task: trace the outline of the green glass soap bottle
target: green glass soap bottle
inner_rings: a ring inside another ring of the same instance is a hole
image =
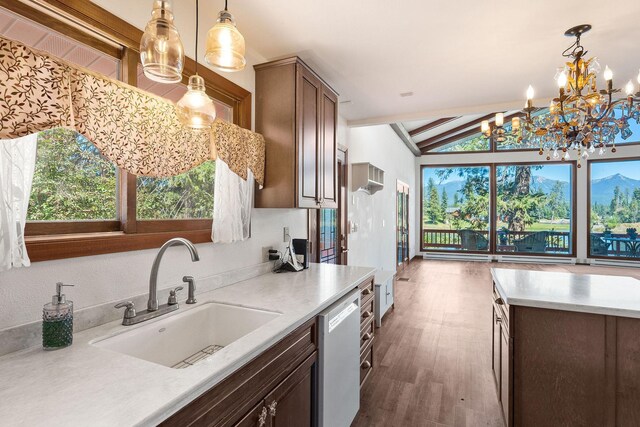
[[[72,285],[66,285],[59,281],[56,285],[56,295],[53,295],[52,302],[45,305],[43,309],[43,327],[42,331],[43,347],[46,350],[53,350],[66,347],[71,345],[73,340],[73,305],[72,301],[67,301],[65,295],[61,293],[63,286],[74,286]]]

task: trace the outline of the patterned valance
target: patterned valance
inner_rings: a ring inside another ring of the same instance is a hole
[[[12,139],[57,127],[65,127],[75,130],[96,145],[103,155],[119,167],[135,175],[158,177],[173,176],[187,171],[208,160],[221,158],[233,172],[246,179],[248,168],[252,171],[257,182],[262,185],[264,180],[265,142],[261,135],[217,119],[210,131],[194,131],[184,127],[179,122],[172,102],[112,79],[97,74],[42,52],[34,50],[18,42],[0,37],[0,139]]]

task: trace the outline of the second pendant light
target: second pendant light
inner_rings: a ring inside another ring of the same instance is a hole
[[[198,33],[199,11],[199,2],[196,0],[196,29],[195,56],[195,74],[189,78],[188,91],[177,103],[177,114],[180,121],[183,125],[193,129],[206,129],[211,127],[216,117],[216,111],[213,102],[206,92],[204,79],[198,75],[197,71],[198,67]]]
[[[238,71],[244,69],[246,64],[245,55],[245,42],[244,38],[237,28],[233,17],[227,8],[227,0],[225,0],[225,6],[224,10],[219,12],[217,22],[209,31],[207,37],[206,52],[205,59],[207,63],[223,71]]]

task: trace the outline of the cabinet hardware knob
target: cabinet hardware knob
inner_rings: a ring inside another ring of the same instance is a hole
[[[267,408],[263,406],[263,407],[258,420],[259,421],[258,424],[259,427],[262,427],[266,425],[267,414]]]
[[[372,292],[370,288],[366,288],[368,289],[363,290],[362,294],[366,296],[367,295],[371,294]]]
[[[495,301],[496,304],[500,305],[504,305],[504,302],[502,298],[497,298]]]
[[[501,322],[502,320],[500,317],[496,317],[496,321],[495,319],[496,324]]]
[[[362,314],[362,318],[367,318],[371,316],[371,312],[367,311],[366,311]]]
[[[371,338],[371,337],[370,333],[367,333],[363,335],[363,340],[366,341],[370,340]]]
[[[276,415],[276,411],[277,401],[274,400],[269,406],[269,414],[273,417],[277,416]]]
[[[367,360],[365,361],[361,364],[361,368],[364,369],[369,369],[371,367],[371,363]]]

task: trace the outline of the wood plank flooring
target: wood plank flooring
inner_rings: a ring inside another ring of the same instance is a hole
[[[376,330],[373,371],[363,390],[360,410],[352,426],[425,426],[429,427],[458,426],[503,426],[491,368],[491,287],[490,268],[495,267],[630,276],[640,279],[640,269],[562,265],[514,264],[424,260],[416,259],[398,276],[409,277],[410,281],[395,281],[395,309],[386,314],[381,328]]]

